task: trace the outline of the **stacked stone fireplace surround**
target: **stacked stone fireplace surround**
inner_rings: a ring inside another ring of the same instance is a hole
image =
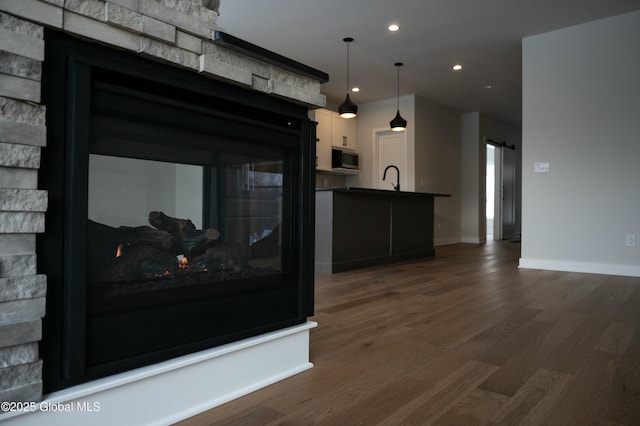
[[[42,337],[42,318],[46,315],[47,277],[37,272],[36,234],[47,232],[45,222],[48,200],[46,191],[38,189],[38,173],[41,151],[47,147],[46,105],[41,104],[41,79],[45,48],[44,27],[50,28],[131,52],[207,76],[314,107],[324,107],[325,99],[320,93],[320,82],[313,79],[219,46],[211,40],[218,15],[218,1],[206,0],[0,0],[0,401],[39,401],[43,398],[42,365],[37,346]]]

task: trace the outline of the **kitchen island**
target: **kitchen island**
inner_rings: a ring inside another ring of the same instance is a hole
[[[332,273],[399,261],[430,257],[434,256],[434,198],[451,196],[447,194],[422,193],[349,187],[316,189],[315,258],[315,267],[318,272]]]

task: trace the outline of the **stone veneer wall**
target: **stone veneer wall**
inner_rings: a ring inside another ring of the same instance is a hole
[[[45,232],[45,213],[47,209],[47,193],[37,187],[41,148],[46,147],[45,105],[40,104],[41,81],[45,44],[43,37],[44,27],[53,28],[146,56],[208,76],[316,107],[325,107],[325,98],[320,93],[320,82],[237,53],[216,45],[211,40],[218,15],[218,0],[0,0],[0,401],[36,401],[42,398],[42,362],[39,357],[38,346],[42,334],[41,321],[45,314],[46,277],[36,272],[36,234]]]

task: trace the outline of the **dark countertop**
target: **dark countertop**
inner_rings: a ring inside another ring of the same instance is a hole
[[[316,188],[316,191],[323,191],[346,192],[366,194],[375,194],[386,195],[399,196],[422,197],[426,196],[441,197],[451,197],[451,194],[429,193],[403,191],[385,190],[368,188],[352,187],[345,187]]]

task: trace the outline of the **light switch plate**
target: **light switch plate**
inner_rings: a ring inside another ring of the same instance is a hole
[[[537,173],[546,173],[550,172],[550,163],[548,162],[535,162],[534,165],[534,172]]]
[[[627,234],[626,237],[626,246],[631,247],[635,247],[636,245],[636,238],[635,234]]]

